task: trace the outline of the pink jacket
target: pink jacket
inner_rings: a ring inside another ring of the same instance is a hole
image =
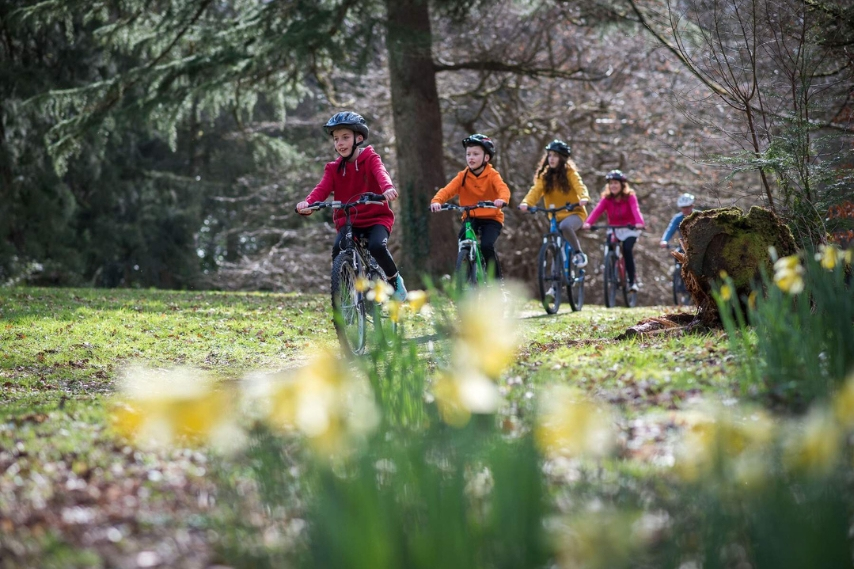
[[[645,224],[643,217],[639,209],[637,198],[635,194],[630,194],[627,199],[619,200],[607,198],[602,198],[588,216],[586,223],[593,225],[596,221],[603,213],[607,213],[608,217],[608,224],[617,226],[626,225],[644,226]]]
[[[354,162],[347,163],[343,172],[339,171],[339,165],[343,157],[326,164],[322,179],[304,200],[308,202],[324,201],[332,194],[335,200],[349,202],[357,200],[360,195],[367,192],[380,194],[395,187],[379,155],[374,151],[372,146],[366,146]],[[394,213],[386,202],[381,205],[369,204],[359,205],[351,214],[351,221],[354,227],[368,227],[379,224],[383,225],[391,232],[394,221]],[[339,231],[346,221],[343,211],[335,210],[332,217]]]

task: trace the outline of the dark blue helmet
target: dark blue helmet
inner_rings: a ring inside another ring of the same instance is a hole
[[[609,171],[606,176],[606,180],[618,180],[622,182],[627,181],[627,177],[618,169]]]
[[[495,153],[495,144],[490,138],[482,134],[473,134],[463,139],[462,144],[464,148],[476,145],[481,146],[491,159]]]
[[[337,113],[330,118],[324,126],[325,132],[331,136],[333,131],[338,128],[347,128],[362,135],[366,140],[369,135],[369,129],[364,118],[359,114],[348,111]]]
[[[569,145],[562,141],[557,139],[555,139],[546,146],[545,149],[547,151],[553,151],[565,157],[569,157],[571,153],[571,149]]]

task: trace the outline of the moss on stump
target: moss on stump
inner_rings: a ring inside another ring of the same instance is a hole
[[[739,208],[731,207],[696,212],[684,219],[680,225],[684,254],[675,254],[682,263],[682,276],[699,309],[698,316],[706,326],[719,324],[719,317],[715,303],[711,296],[712,282],[720,279],[721,272],[725,271],[733,280],[738,298],[747,297],[752,285],[759,280],[763,269],[770,274],[773,269],[768,247],[774,247],[780,256],[792,255],[796,252],[795,242],[790,230],[779,217],[769,210],[761,207],[752,207],[746,215]]]

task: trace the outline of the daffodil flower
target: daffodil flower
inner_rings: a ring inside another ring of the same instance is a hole
[[[784,450],[784,463],[790,468],[795,471],[813,474],[824,474],[831,470],[838,462],[843,435],[842,430],[831,413],[824,409],[815,408],[811,411],[797,427],[797,431],[787,440]]]
[[[413,313],[419,313],[426,304],[428,299],[428,296],[426,292],[421,290],[408,291],[406,299]]]
[[[606,409],[591,402],[579,391],[563,387],[550,389],[540,400],[540,407],[535,434],[539,446],[548,454],[558,455],[602,457],[608,454],[616,442],[612,416]]]
[[[120,395],[114,403],[112,414],[113,424],[119,433],[130,438],[140,446],[149,448],[207,444],[219,450],[226,451],[232,450],[242,442],[244,436],[237,424],[230,394],[222,389],[217,389],[211,377],[202,371],[185,368],[158,370],[135,367],[125,371],[120,383]]]
[[[804,270],[797,255],[791,255],[777,260],[774,265],[775,272],[774,279],[775,284],[783,291],[793,295],[798,294],[804,290],[804,283],[803,276]]]

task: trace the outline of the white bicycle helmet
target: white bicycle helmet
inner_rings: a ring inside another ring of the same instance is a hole
[[[677,206],[681,208],[682,207],[686,207],[690,206],[694,204],[695,196],[688,193],[684,193],[678,197],[677,202]]]

